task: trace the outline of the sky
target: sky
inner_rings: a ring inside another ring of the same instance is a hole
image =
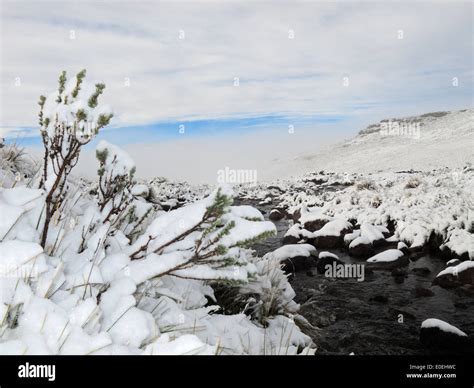
[[[348,1],[122,1],[85,1],[1,0],[1,67],[0,134],[27,146],[40,146],[37,126],[38,96],[52,92],[56,87],[58,74],[65,69],[71,77],[82,68],[87,68],[89,81],[107,83],[103,101],[113,107],[114,119],[99,137],[122,145],[138,158],[137,166],[144,176],[160,175],[157,166],[163,166],[169,176],[193,180],[207,180],[225,163],[240,166],[252,159],[258,165],[267,163],[275,157],[315,151],[320,147],[353,135],[367,125],[385,118],[420,114],[432,111],[462,109],[473,105],[473,7],[471,2],[445,1],[384,1],[370,2]],[[189,155],[199,157],[201,165],[193,167]]]

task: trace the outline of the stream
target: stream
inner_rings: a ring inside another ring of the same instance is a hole
[[[342,354],[401,355],[431,354],[419,341],[420,325],[427,318],[437,318],[448,322],[472,336],[474,332],[474,290],[464,287],[449,290],[430,285],[434,277],[445,268],[445,261],[433,255],[426,255],[415,261],[410,261],[408,266],[395,276],[389,271],[380,271],[366,272],[364,281],[358,281],[354,278],[329,278],[313,269],[309,271],[297,272],[289,278],[296,295],[295,301],[301,305],[300,313],[313,325],[320,329],[313,339],[319,348],[317,354]],[[260,256],[281,247],[284,234],[293,223],[283,218],[279,221],[273,221],[277,229],[277,235],[258,244],[254,247]],[[342,250],[327,250],[336,254],[343,262],[360,264],[364,262],[351,257]],[[258,205],[258,201],[245,201],[241,204],[248,204],[256,207],[264,214],[266,221],[273,205]],[[416,288],[423,288],[417,294]]]

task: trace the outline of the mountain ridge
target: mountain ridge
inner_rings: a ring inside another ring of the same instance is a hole
[[[424,113],[418,116],[409,116],[396,119],[385,119],[362,130],[353,138],[324,148],[313,154],[304,154],[286,162],[286,171],[293,175],[319,170],[323,170],[339,172],[351,172],[370,173],[413,169],[428,170],[446,167],[453,168],[461,168],[468,163],[474,162],[474,107],[457,111]]]

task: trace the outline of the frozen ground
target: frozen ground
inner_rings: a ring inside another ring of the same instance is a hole
[[[404,123],[419,125],[409,137],[395,134],[382,135],[383,125],[371,126],[352,140],[325,152],[285,163],[285,170],[299,176],[270,183],[217,190],[210,186],[191,186],[184,182],[170,182],[158,178],[148,181],[134,182],[134,161],[119,148],[107,143],[99,144],[99,180],[87,181],[71,175],[64,184],[67,189],[61,202],[61,211],[54,211],[44,248],[40,245],[46,197],[56,174],[55,166],[48,165],[49,178],[41,189],[42,168],[15,148],[1,147],[0,190],[0,257],[2,262],[0,284],[0,354],[312,354],[317,348],[315,328],[298,313],[297,296],[281,268],[285,260],[316,258],[319,251],[342,249],[369,264],[402,266],[428,248],[452,262],[438,275],[443,287],[471,287],[473,266],[462,264],[474,259],[473,214],[474,170],[472,165],[472,109],[455,113],[428,115],[404,119]],[[276,209],[271,216],[291,218],[286,237],[304,245],[289,245],[265,256],[252,249],[260,238],[275,239],[276,226],[265,219],[259,210],[240,201]],[[51,102],[46,113],[50,115],[60,108]],[[336,260],[335,255],[322,255],[319,259]],[[305,169],[316,171],[338,171],[298,174]],[[235,193],[239,200],[234,204],[229,200]],[[50,127],[45,133],[55,136]]]
[[[301,173],[324,170],[338,172],[357,172],[366,173],[396,171],[413,169],[426,171],[444,167],[457,168],[462,167],[468,162],[474,161],[474,108],[453,112],[442,112],[398,119],[392,117],[392,129],[398,122],[402,134],[391,133],[383,134],[382,122],[369,127],[362,131],[354,138],[336,145],[327,147],[323,150],[314,154],[304,154],[297,157],[277,160],[272,168],[276,171],[280,171],[279,177],[284,178]]]

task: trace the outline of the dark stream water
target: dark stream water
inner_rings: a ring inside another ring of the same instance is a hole
[[[458,288],[453,291],[430,285],[435,276],[445,268],[445,261],[435,256],[427,255],[415,261],[410,261],[408,267],[403,268],[403,275],[395,276],[389,271],[377,271],[366,273],[364,281],[359,282],[355,279],[329,278],[317,273],[316,268],[308,272],[298,272],[291,277],[290,281],[296,293],[296,300],[301,306],[300,313],[313,325],[320,329],[313,339],[318,346],[318,354],[370,354],[391,355],[430,354],[429,350],[423,347],[419,340],[420,325],[425,319],[436,318],[446,321],[464,331],[470,336],[474,336],[474,290],[470,288]],[[284,219],[275,223],[279,234],[254,247],[261,256],[282,246],[282,238],[293,222]],[[363,263],[364,261],[354,259],[341,250],[327,250],[336,254],[345,263]],[[263,211],[267,220],[272,206],[260,206],[255,202],[247,202]],[[433,296],[420,296],[415,293],[417,287],[432,290]],[[425,267],[423,273],[415,269]]]

